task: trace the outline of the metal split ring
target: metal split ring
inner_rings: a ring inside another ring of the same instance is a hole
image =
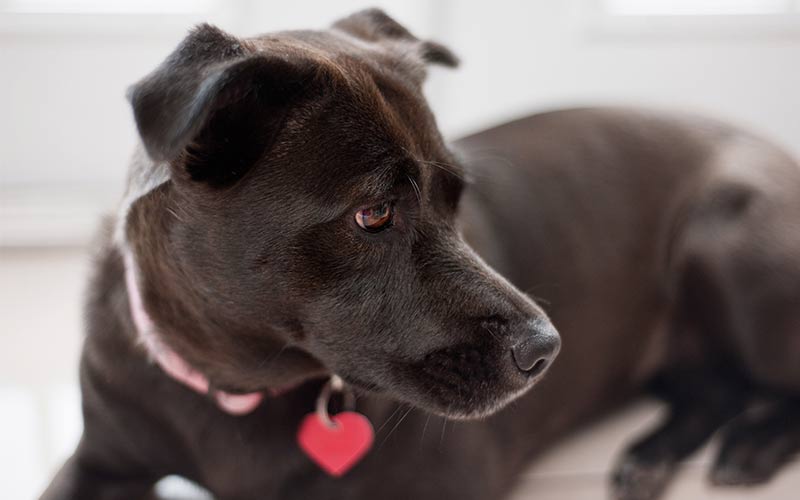
[[[351,411],[355,409],[355,395],[345,385],[343,380],[339,376],[334,374],[323,387],[316,401],[316,413],[323,423],[329,427],[336,427],[337,424],[331,420],[328,410],[329,403],[333,392],[342,394],[343,400],[343,405],[345,410]]]

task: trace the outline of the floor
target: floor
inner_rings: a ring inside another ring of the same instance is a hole
[[[76,368],[80,345],[81,301],[88,265],[84,248],[65,249],[1,249],[0,255],[0,317],[4,318],[4,325],[0,332],[3,348],[0,352],[0,466],[4,479],[4,498],[13,499],[35,498],[58,466],[71,451],[80,433],[79,392],[76,385]],[[513,500],[595,500],[605,498],[605,477],[613,458],[623,442],[652,423],[660,409],[655,403],[645,401],[576,435],[538,461],[524,476]],[[793,465],[768,486],[754,489],[723,490],[708,488],[705,481],[709,452],[705,450],[684,464],[679,479],[664,500],[786,500],[796,498],[800,487],[800,464]],[[201,499],[203,495],[175,478],[160,485],[163,492],[176,499]]]
[[[650,401],[643,401],[626,410],[575,435],[555,448],[534,464],[524,476],[512,500],[600,500],[606,497],[606,480],[607,474],[616,457],[621,445],[648,428],[658,420],[661,409],[660,405]],[[800,463],[793,464],[773,481],[764,487],[737,489],[711,487],[706,481],[708,467],[713,455],[713,445],[701,451],[682,465],[678,478],[668,491],[664,500],[785,500],[796,499],[800,490]]]

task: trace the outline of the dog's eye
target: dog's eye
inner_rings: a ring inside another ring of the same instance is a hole
[[[356,223],[363,229],[372,233],[381,231],[391,226],[394,210],[393,203],[385,202],[378,205],[364,209],[359,210],[355,215]]]

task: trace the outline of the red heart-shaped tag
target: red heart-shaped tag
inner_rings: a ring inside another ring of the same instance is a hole
[[[309,457],[331,476],[340,477],[353,467],[370,449],[374,440],[374,433],[370,421],[360,413],[345,411],[330,417],[335,426],[329,426],[315,413],[308,414],[302,421],[297,434],[297,439],[300,446]]]

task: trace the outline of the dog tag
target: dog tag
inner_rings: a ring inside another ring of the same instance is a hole
[[[370,449],[374,440],[374,432],[370,421],[362,414],[350,411],[345,411],[330,417],[330,423],[326,423],[318,413],[310,413],[303,419],[297,434],[297,440],[302,450],[329,475],[336,477],[341,477],[360,461]]]

